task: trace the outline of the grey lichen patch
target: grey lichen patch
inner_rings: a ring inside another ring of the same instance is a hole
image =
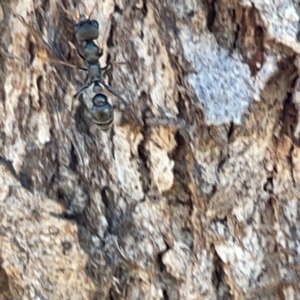
[[[243,115],[252,101],[254,94],[253,80],[248,65],[241,62],[241,58],[236,54],[231,55],[226,50],[218,48],[216,41],[211,34],[203,32],[200,36],[190,30],[186,27],[182,27],[180,36],[186,57],[192,64],[195,69],[196,73],[188,75],[187,79],[189,83],[195,91],[198,98],[199,104],[203,108],[207,124],[212,124],[217,125],[233,121],[234,123],[241,124]]]

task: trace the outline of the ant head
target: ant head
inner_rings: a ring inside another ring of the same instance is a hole
[[[78,23],[74,25],[74,28],[77,40],[80,42],[88,41],[90,40],[94,40],[98,39],[99,35],[99,24],[96,20],[92,20],[88,19],[87,20],[81,21]]]

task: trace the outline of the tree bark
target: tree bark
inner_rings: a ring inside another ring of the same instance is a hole
[[[85,64],[75,50],[81,46],[77,43],[74,30],[77,2],[71,0],[33,1],[17,0],[0,2],[0,56],[1,60],[0,81],[1,102],[0,119],[0,299],[278,299],[299,299],[299,257],[300,229],[299,225],[300,149],[299,129],[300,85],[298,74],[300,46],[298,42],[298,3],[284,0],[272,1],[212,0],[162,1],[106,1],[86,0],[86,6],[100,25],[99,45],[104,45],[104,54],[100,61],[103,67],[109,62],[117,62],[105,78],[126,100],[127,105],[107,91],[108,100],[115,106],[114,126],[107,134],[92,123],[91,112],[93,92],[91,87],[76,100],[72,97],[84,83],[84,73],[76,68]],[[111,13],[115,13],[110,25],[108,20]],[[104,33],[108,23],[109,29],[106,38]]]

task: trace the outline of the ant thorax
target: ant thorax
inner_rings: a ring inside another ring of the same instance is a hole
[[[102,52],[96,43],[92,40],[88,40],[87,42],[86,40],[86,44],[83,49],[83,55],[88,64],[93,64],[98,62],[100,57],[102,56]]]
[[[99,61],[98,62],[91,64],[89,62],[88,67],[88,75],[90,83],[99,82],[103,81],[102,80],[102,72],[101,67]]]

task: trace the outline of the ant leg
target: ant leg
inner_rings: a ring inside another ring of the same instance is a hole
[[[101,70],[103,73],[102,72],[103,76],[102,74],[103,78],[105,76],[107,71],[111,70],[112,66],[111,62],[110,64],[109,62],[105,67],[101,68]]]
[[[86,61],[86,58],[82,55],[78,49],[79,48],[76,49],[78,54],[80,58]]]
[[[108,63],[105,67],[101,68],[101,71],[105,71],[112,67],[111,63]]]
[[[128,63],[126,62],[109,62],[105,67],[101,68],[102,73],[103,71],[103,76],[105,76],[107,71],[111,70],[114,64],[115,65],[123,65]]]
[[[101,82],[101,83],[106,89],[117,97],[123,102],[125,106],[128,106],[128,102],[113,88],[105,83],[103,79]],[[144,125],[142,119],[139,117],[130,109],[133,116],[140,125],[142,126]]]
[[[89,84],[88,84],[84,86],[79,89],[73,97],[73,98],[77,98],[79,94],[80,94],[89,87]]]
[[[72,64],[68,63],[58,59],[48,59],[48,61],[53,63],[55,64],[59,64],[67,66],[73,68],[78,68],[80,69],[81,67],[76,66]]]
[[[113,88],[105,83],[104,81],[105,80],[101,81],[101,84],[111,93],[117,97],[126,105],[128,105],[128,102]]]
[[[91,11],[88,16],[89,20],[93,14],[94,11],[97,5],[97,1],[95,1],[95,3]]]
[[[102,71],[106,71],[108,69],[112,67],[112,65],[124,65],[128,63],[126,62],[120,62],[112,61],[114,62],[109,62],[105,67],[101,68]]]
[[[79,22],[84,19],[88,16],[90,15],[90,13],[86,5],[83,1],[79,1],[77,4],[76,9],[76,18],[78,22]],[[84,9],[84,13],[82,13],[79,8],[79,7],[80,3],[82,5]]]
[[[79,70],[82,70],[87,72],[89,70],[87,68],[83,67],[78,67]]]

